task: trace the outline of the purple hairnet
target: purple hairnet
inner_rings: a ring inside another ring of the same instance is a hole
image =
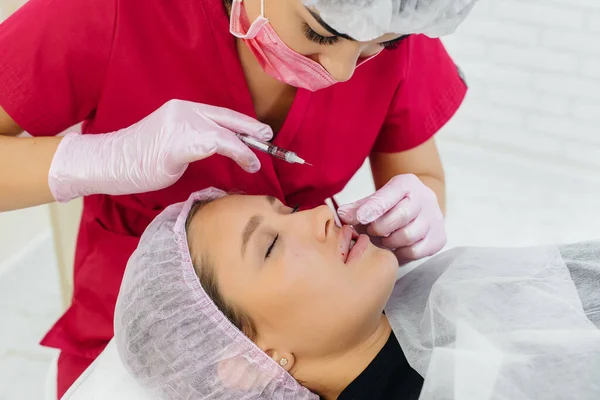
[[[115,312],[115,339],[119,354],[125,366],[140,384],[164,400],[201,399],[241,400],[248,399],[319,399],[303,387],[287,372],[261,350],[226,318],[204,291],[195,272],[188,247],[185,226],[188,215],[195,201],[221,198],[227,194],[217,189],[210,188],[193,194],[186,202],[170,206],[151,223],[141,238],[137,249],[129,260],[122,284]]]

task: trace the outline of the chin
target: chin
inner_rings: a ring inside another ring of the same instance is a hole
[[[370,258],[372,259],[375,265],[392,269],[395,273],[399,265],[396,257],[392,251],[385,249],[380,248],[373,245],[372,250],[372,254]]]
[[[378,261],[376,262],[383,264],[388,264],[394,268],[398,268],[398,260],[395,255],[391,250],[385,249],[376,246],[372,246],[374,247],[373,252],[374,257],[376,257]]]

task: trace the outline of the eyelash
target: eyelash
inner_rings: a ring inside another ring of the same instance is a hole
[[[279,234],[278,233],[269,247],[265,256],[265,260],[269,258],[279,238]],[[292,214],[296,213],[299,209],[299,205],[296,205],[290,214]]]
[[[402,41],[408,37],[408,35],[404,35],[396,39],[386,42],[380,44],[384,49],[389,50],[396,50],[400,45]]]
[[[303,24],[303,28],[305,36],[310,40],[320,45],[332,45],[337,43],[341,39],[337,36],[331,36],[329,37],[323,36],[314,31],[305,21]],[[398,48],[400,44],[408,35],[405,35],[391,41],[386,42],[378,44],[387,50],[394,50]]]
[[[303,28],[305,36],[310,40],[320,45],[332,45],[338,42],[340,38],[336,36],[326,37],[321,35],[316,32],[305,22],[303,24]]]

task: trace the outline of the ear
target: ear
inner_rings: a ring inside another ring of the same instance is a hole
[[[295,357],[292,353],[277,351],[278,350],[269,349],[264,352],[289,373],[292,369],[295,363]]]

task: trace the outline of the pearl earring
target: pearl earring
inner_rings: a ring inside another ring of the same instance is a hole
[[[279,362],[280,366],[284,367],[288,364],[288,360],[285,358],[281,358]]]

